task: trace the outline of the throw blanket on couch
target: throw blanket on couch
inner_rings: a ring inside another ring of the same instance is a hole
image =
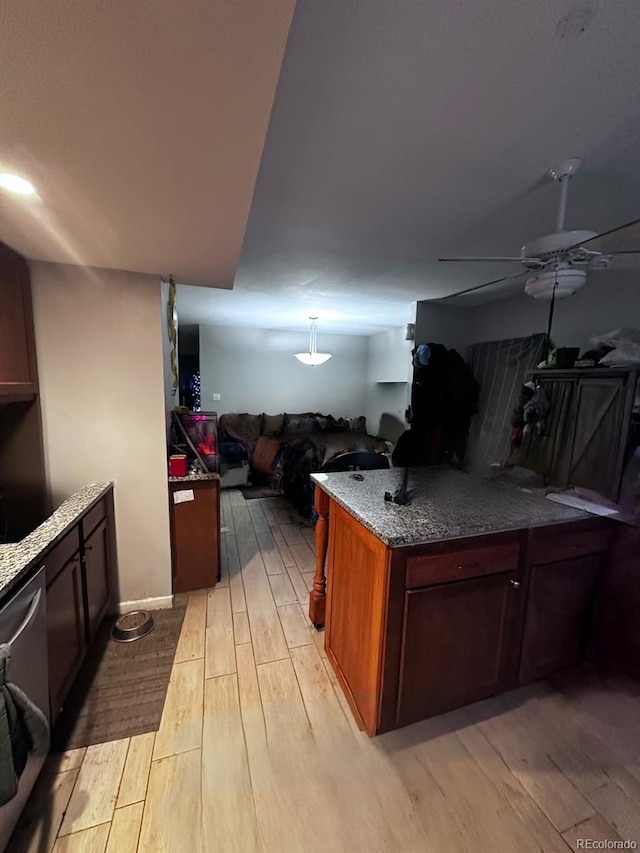
[[[346,419],[315,413],[269,415],[265,414],[234,413],[222,415],[219,420],[219,438],[223,461],[225,461],[223,449],[227,442],[236,442],[244,448],[250,460],[251,478],[254,484],[262,482],[279,488],[304,516],[310,515],[313,502],[313,486],[310,480],[310,474],[321,469],[327,461],[338,453],[353,450],[373,450],[377,445],[377,438],[366,433],[366,421],[364,417]]]

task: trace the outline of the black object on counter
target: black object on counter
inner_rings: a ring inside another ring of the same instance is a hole
[[[384,495],[384,500],[388,502],[393,502],[399,505],[407,505],[410,501],[410,492],[407,488],[408,482],[409,469],[408,466],[404,468],[402,483],[393,495],[387,490]]]

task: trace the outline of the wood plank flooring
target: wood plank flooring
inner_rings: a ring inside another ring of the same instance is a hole
[[[9,848],[20,853],[361,853],[561,853],[585,848],[583,842],[640,841],[640,684],[618,676],[605,683],[580,673],[539,683],[373,739],[359,731],[323,650],[324,633],[314,631],[307,618],[308,592],[315,560],[312,531],[282,499],[246,501],[238,491],[222,494],[223,582],[214,589],[190,594],[159,732],[50,757]]]

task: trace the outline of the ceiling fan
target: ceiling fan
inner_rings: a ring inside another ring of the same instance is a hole
[[[525,279],[525,292],[534,298],[550,300],[571,295],[584,285],[589,269],[607,269],[615,256],[640,253],[640,219],[600,234],[589,230],[564,230],[569,181],[583,165],[583,160],[577,156],[562,161],[549,170],[550,177],[560,184],[560,198],[555,233],[538,238],[524,245],[519,257],[461,257],[439,258],[439,262],[518,262],[525,268],[522,272],[506,276],[451,294],[444,298],[453,298],[501,283]]]

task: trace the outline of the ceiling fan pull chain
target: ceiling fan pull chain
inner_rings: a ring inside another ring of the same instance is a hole
[[[550,353],[551,341],[551,335],[554,312],[556,289],[558,285],[557,277],[553,289],[548,318],[548,323],[546,341],[545,363],[548,363]]]

